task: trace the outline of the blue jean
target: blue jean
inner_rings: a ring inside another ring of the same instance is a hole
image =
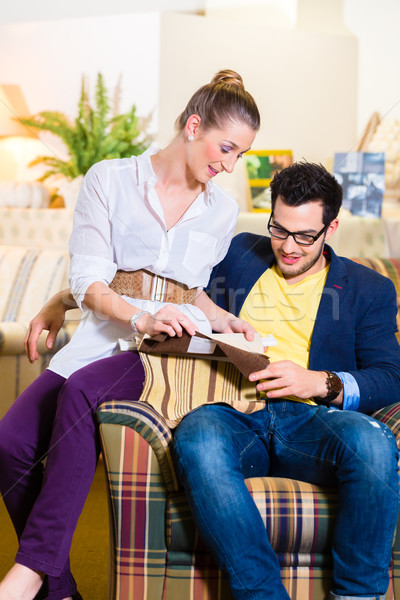
[[[60,600],[75,593],[76,584],[70,570],[69,555],[72,537],[89,491],[96,467],[100,446],[95,413],[101,402],[114,399],[137,400],[141,393],[144,380],[144,369],[136,352],[125,352],[93,363],[77,371],[66,380],[59,375],[47,370],[23,392],[0,422],[0,490],[19,539],[19,548],[16,558],[16,562],[46,574],[48,578],[48,600]],[[42,459],[47,456],[46,467],[43,471]]]
[[[332,598],[346,599],[357,598],[383,598],[388,586],[388,571],[399,503],[398,454],[394,436],[387,426],[361,413],[340,411],[321,406],[312,406],[297,402],[280,400],[268,402],[266,408],[250,415],[240,413],[223,404],[203,406],[186,416],[175,430],[174,457],[200,535],[221,569],[228,575],[235,600],[283,600],[289,598],[280,578],[280,568],[258,510],[244,483],[244,478],[270,475],[296,479],[321,485],[338,487],[338,510],[332,547],[333,567]]]

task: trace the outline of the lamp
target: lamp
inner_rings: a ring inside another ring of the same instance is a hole
[[[21,89],[18,85],[12,85],[0,84],[0,181],[20,181],[32,179],[32,173],[27,170],[28,163],[38,154],[38,138],[32,130],[21,123],[22,118],[29,116],[29,111]]]
[[[29,116],[29,111],[20,87],[17,85],[8,85],[2,84],[0,87],[0,137],[20,136],[25,137],[35,137],[31,131],[20,123],[20,118]]]

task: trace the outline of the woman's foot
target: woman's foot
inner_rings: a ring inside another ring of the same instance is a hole
[[[27,567],[16,562],[0,583],[0,600],[33,600],[37,594],[42,584],[44,577],[44,575]]]

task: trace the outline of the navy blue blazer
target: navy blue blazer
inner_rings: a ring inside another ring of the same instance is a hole
[[[395,336],[396,330],[397,298],[393,283],[387,278],[368,268],[342,257],[338,257],[327,244],[324,251],[328,254],[331,263],[326,283],[320,301],[310,347],[309,368],[315,370],[346,371],[353,375],[360,387],[360,400],[359,411],[368,413],[400,400],[400,347]],[[243,233],[234,237],[225,259],[212,271],[208,292],[218,305],[232,313],[238,315],[249,292],[262,273],[273,264],[274,258],[269,237]]]

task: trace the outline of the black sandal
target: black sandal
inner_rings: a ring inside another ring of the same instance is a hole
[[[35,597],[34,600],[46,600],[48,596],[48,585],[47,576],[43,581],[42,585]],[[80,591],[76,591],[72,596],[72,600],[84,600],[79,592]]]
[[[48,583],[47,576],[45,576],[45,577],[40,588],[38,592],[34,598],[34,600],[46,600],[46,599],[48,595]]]

